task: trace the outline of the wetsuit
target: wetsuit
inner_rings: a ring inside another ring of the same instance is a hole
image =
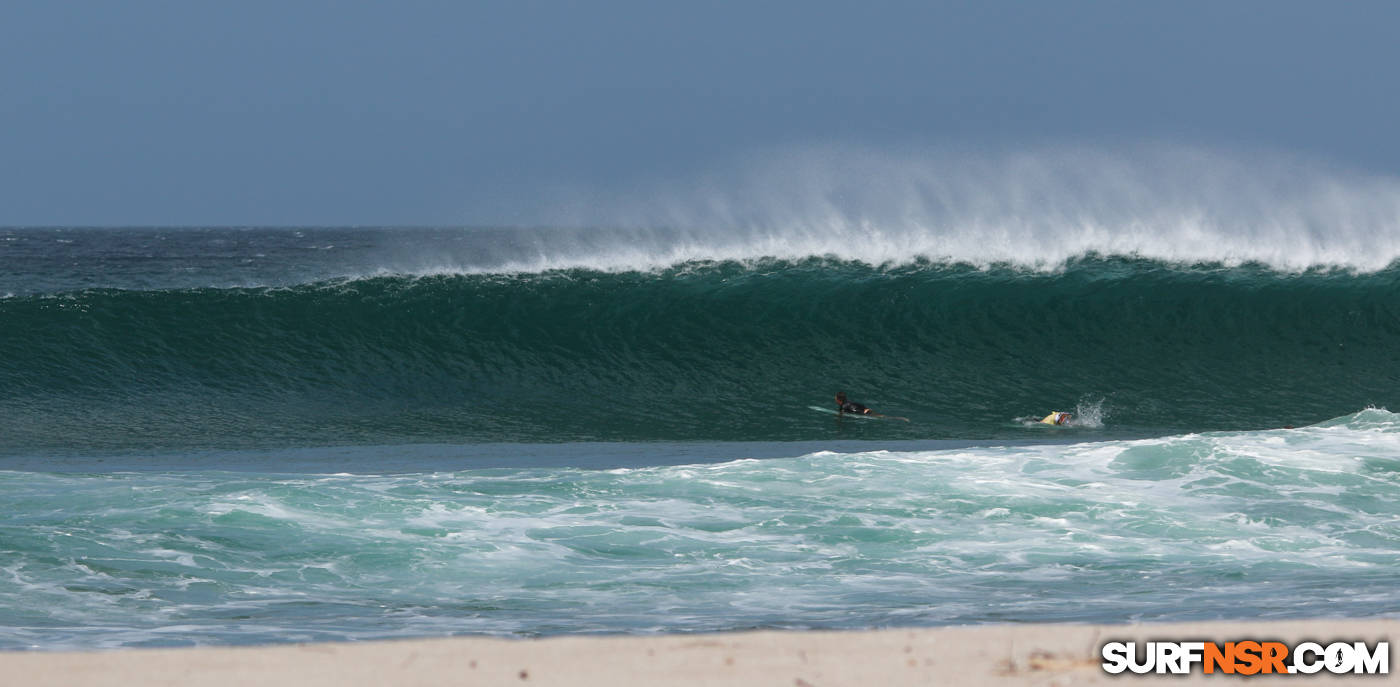
[[[866,414],[870,412],[868,408],[860,404],[848,401],[840,405],[839,412],[855,414]]]

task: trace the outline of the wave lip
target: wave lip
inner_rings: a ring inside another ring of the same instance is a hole
[[[820,261],[892,268],[925,265],[1056,272],[1092,260],[1142,260],[1180,267],[1260,266],[1286,274],[1329,268],[1363,274],[1384,271],[1400,262],[1400,178],[1349,171],[1278,154],[1221,152],[1180,146],[1148,145],[1115,149],[1060,146],[998,154],[915,145],[899,152],[831,144],[766,151],[687,179],[642,182],[621,191],[579,188],[540,200],[539,223],[534,227],[374,228],[0,229],[0,294],[60,293],[89,288],[144,289],[280,286],[397,275],[439,276],[540,274],[585,270],[615,273],[677,270],[698,264]]]
[[[1179,264],[1264,265],[1289,272],[1324,266],[1377,272],[1400,260],[1400,180],[1345,171],[1277,154],[1228,154],[1181,146],[1151,145],[1120,149],[1053,147],[999,155],[916,146],[896,154],[871,148],[831,145],[767,151],[696,178],[631,187],[626,193],[581,190],[558,202],[546,221],[564,226],[626,227],[555,245],[498,265],[498,269],[528,271],[559,268],[654,269],[695,260],[801,259],[816,256],[881,265],[900,265],[918,261],[1056,269],[1083,256],[1129,257]]]

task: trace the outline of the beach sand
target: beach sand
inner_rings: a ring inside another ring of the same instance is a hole
[[[1168,681],[1175,685],[1228,683],[1251,678],[1195,672],[1189,676],[1108,675],[1101,667],[1100,648],[1105,641],[1187,641],[1280,640],[1291,646],[1300,641],[1387,641],[1400,630],[1400,620],[1321,620],[1268,622],[1211,622],[1135,625],[1008,625],[837,632],[781,631],[651,636],[566,637],[520,640],[473,637],[221,648],[139,649],[91,652],[0,652],[0,684],[32,686],[137,685],[152,687],[169,685],[295,687],[501,685],[643,686],[648,685],[779,685],[793,687],[915,685],[1086,685]],[[1351,680],[1353,684],[1395,684],[1395,675],[1364,677],[1321,673],[1311,676],[1256,676],[1252,680],[1282,680],[1289,685]]]

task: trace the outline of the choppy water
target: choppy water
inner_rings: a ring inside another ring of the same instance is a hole
[[[374,474],[306,474],[202,468],[130,472],[0,472],[0,574],[0,646],[50,648],[357,639],[459,633],[519,635],[1065,621],[1104,622],[1393,614],[1400,538],[1400,416],[1372,410],[1310,428],[1072,444],[841,452],[633,468],[501,467]],[[359,448],[338,458],[367,469],[395,448]],[[655,460],[674,460],[676,447],[656,446]],[[474,460],[510,463],[510,449]],[[450,450],[418,463],[452,463]]]

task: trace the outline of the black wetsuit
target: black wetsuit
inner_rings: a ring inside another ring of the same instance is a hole
[[[865,414],[869,412],[868,408],[860,404],[849,401],[847,401],[839,406],[839,412],[855,414]]]

